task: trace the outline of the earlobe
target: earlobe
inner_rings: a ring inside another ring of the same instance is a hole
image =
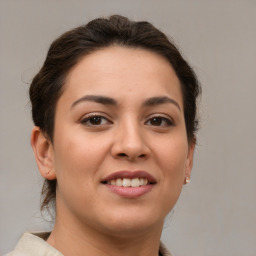
[[[194,152],[196,143],[196,139],[194,139],[193,142],[192,141],[190,145],[189,143],[189,147],[188,154],[186,164],[185,171],[184,184],[186,184],[190,182],[190,178],[193,165]]]
[[[33,149],[38,168],[42,176],[46,179],[51,180],[56,179],[56,176],[54,166],[54,158],[52,144],[50,140],[44,134],[39,127],[35,126],[32,130],[31,137],[31,145]]]

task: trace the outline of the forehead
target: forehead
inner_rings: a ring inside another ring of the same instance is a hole
[[[147,97],[157,96],[165,94],[174,97],[179,101],[182,101],[180,83],[170,63],[162,56],[151,51],[139,48],[131,48],[119,46],[111,46],[96,51],[82,58],[79,62],[69,73],[66,80],[64,88],[64,94],[75,97],[80,97],[87,94],[98,94],[115,97],[120,97],[121,101],[123,97],[135,97],[139,95]]]

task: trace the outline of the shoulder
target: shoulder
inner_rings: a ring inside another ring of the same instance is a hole
[[[44,255],[51,256],[63,256],[63,254],[62,254],[46,242],[46,240],[50,233],[49,233],[43,232],[45,233],[34,233],[36,234],[27,233],[23,234],[17,245],[14,250],[6,255],[4,256],[35,256],[33,255],[42,256],[46,256]]]
[[[5,256],[26,256],[24,254],[17,252],[13,251],[9,253],[4,255]]]

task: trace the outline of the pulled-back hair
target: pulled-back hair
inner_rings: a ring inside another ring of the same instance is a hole
[[[108,18],[100,18],[92,20],[87,24],[73,29],[65,33],[55,40],[51,45],[44,63],[38,74],[34,78],[31,84],[29,93],[32,106],[32,117],[35,125],[40,127],[41,131],[54,143],[54,124],[56,104],[64,89],[65,80],[70,70],[85,56],[100,49],[113,45],[117,45],[125,47],[140,48],[154,52],[167,59],[172,66],[181,84],[182,96],[183,96],[184,114],[188,143],[195,142],[195,133],[198,127],[197,112],[197,99],[201,89],[194,72],[187,62],[185,61],[178,50],[172,42],[168,39],[166,35],[149,23],[144,21],[138,22],[131,21],[125,17],[117,15],[113,15]],[[49,207],[51,202],[54,206],[56,195],[56,180],[45,180],[42,190],[42,198],[41,209]]]

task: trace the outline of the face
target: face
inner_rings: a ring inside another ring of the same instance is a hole
[[[163,57],[146,50],[112,46],[95,52],[84,57],[70,72],[64,86],[64,91],[57,103],[55,120],[54,141],[49,150],[52,161],[52,171],[56,175],[57,183],[57,219],[73,220],[81,225],[90,227],[101,232],[113,232],[123,234],[140,230],[156,229],[162,226],[165,217],[173,207],[179,196],[185,177],[190,175],[193,153],[193,145],[189,145],[187,140],[180,83],[171,66]]]

